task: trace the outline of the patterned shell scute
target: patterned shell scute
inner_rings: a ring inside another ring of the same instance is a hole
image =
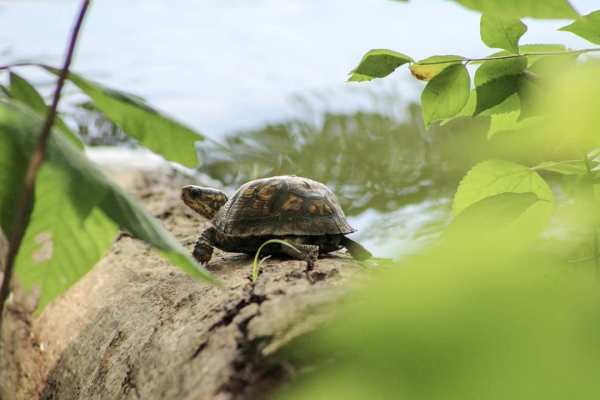
[[[355,232],[349,224],[333,192],[326,186],[318,182],[305,178],[293,176],[278,176],[248,182],[241,187],[218,212],[213,221],[214,226],[223,233],[233,236],[308,235],[344,234]]]

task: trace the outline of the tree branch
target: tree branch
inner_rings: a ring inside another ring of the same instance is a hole
[[[36,177],[44,159],[48,141],[55,118],[61,94],[73,57],[78,36],[86,13],[92,0],[83,0],[69,40],[66,57],[53,95],[52,103],[49,109],[39,138],[28,165],[23,188],[17,204],[16,216],[9,240],[9,246],[0,293],[0,337],[2,330],[2,312],[10,291],[15,260],[26,230],[30,215]]]
[[[415,62],[414,65],[433,65],[455,63],[462,62],[466,63],[509,59],[533,56],[554,56],[577,55],[595,52],[600,52],[600,48],[592,48],[588,49],[572,50],[567,51],[553,52],[533,52],[527,53],[485,57],[479,58],[459,58],[441,61],[421,62]]]

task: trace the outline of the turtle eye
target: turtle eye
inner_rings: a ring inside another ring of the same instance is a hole
[[[191,197],[196,200],[201,198],[201,191],[197,189],[192,189],[190,192]]]

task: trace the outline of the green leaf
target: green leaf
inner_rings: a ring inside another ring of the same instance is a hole
[[[348,79],[349,82],[364,82],[372,80],[374,78],[369,76],[356,73],[352,73],[352,74]]]
[[[35,204],[25,236],[16,261],[15,273],[22,285],[29,290],[36,284],[42,288],[38,304],[38,310],[42,309],[52,300],[74,284],[96,264],[110,247],[118,231],[117,225],[112,221],[98,208],[93,208],[84,218],[78,213],[72,198],[68,195],[70,175],[51,163],[47,163],[40,170],[36,183]],[[80,195],[79,201],[91,201],[95,200]]]
[[[494,108],[519,91],[524,70],[527,66],[527,61],[526,57],[518,57],[509,59],[493,60],[485,61],[477,70],[475,76],[475,82],[477,94],[477,105],[475,115]],[[494,113],[503,113],[507,111],[496,110]]]
[[[479,235],[485,234],[486,235],[497,233],[526,215],[528,210],[540,200],[536,194],[529,192],[520,193],[506,192],[486,197],[472,204],[463,210],[451,223],[446,230],[445,235],[455,235],[461,240],[465,240],[465,232],[470,232]],[[485,227],[482,227],[482,221],[485,221]]]
[[[23,188],[23,183],[29,159],[21,150],[17,142],[16,143],[10,135],[5,135],[0,126],[0,227],[8,237],[12,232],[15,215],[14,210]]]
[[[470,93],[470,78],[467,70],[465,66],[461,64],[456,64],[445,69],[428,83],[422,94],[421,99],[425,124],[427,126],[434,122],[455,116],[461,111],[468,101]]]
[[[186,250],[162,227],[158,221],[147,213],[121,189],[113,183],[62,135],[53,133],[49,141],[46,160],[38,177],[32,217],[16,265],[17,277],[24,287],[40,286],[42,290],[42,307],[65,290],[91,269],[109,247],[118,226],[155,247],[172,263],[197,278],[214,283],[214,278],[194,261]],[[21,177],[14,173],[24,170],[40,131],[41,119],[24,108],[12,103],[0,102],[0,162],[3,166],[0,170],[0,222],[4,231],[11,232],[16,201],[21,189]]]
[[[524,120],[520,119],[521,111],[521,102],[518,94],[513,94],[501,103],[484,111],[480,115],[490,117],[490,122],[487,134],[488,139],[494,138],[497,134],[501,133],[530,131],[534,131],[539,128],[540,124],[544,121],[544,117],[528,118]]]
[[[169,160],[174,161],[191,168],[199,164],[195,147],[195,143],[204,139],[202,135],[164,115],[151,107],[136,96],[123,92],[107,88],[97,83],[92,82],[72,72],[69,75],[69,80],[90,97],[96,108],[128,135],[137,140],[144,146]],[[56,74],[58,70],[48,67],[44,68],[50,72]]]
[[[566,46],[562,44],[552,43],[536,43],[538,44],[532,43],[534,44],[525,44],[519,46],[519,52],[522,53],[550,52],[562,52],[568,50]]]
[[[518,19],[500,17],[487,14],[483,14],[481,18],[480,29],[482,41],[489,47],[494,48],[499,48],[504,49],[512,53],[519,53],[519,48],[518,43],[520,39],[527,30],[527,26],[523,22]]]
[[[453,55],[437,55],[435,56],[431,56],[411,65],[410,70],[413,76],[418,79],[428,81],[432,79],[449,66],[464,62],[464,57]]]
[[[475,74],[474,82],[476,87],[493,80],[504,76],[519,75],[527,68],[527,57],[517,57],[517,58],[493,60],[486,61],[480,65]]]
[[[468,100],[464,107],[461,110],[461,111],[452,117],[440,121],[440,125],[443,126],[452,121],[458,118],[467,117],[472,117],[475,111],[477,102],[477,97],[475,89],[470,91]]]
[[[377,78],[382,78],[394,72],[398,67],[407,63],[413,62],[412,58],[404,54],[386,49],[374,49],[369,51],[365,54],[357,67],[350,72],[351,77],[347,80],[357,82],[368,81]]]
[[[540,101],[546,94],[545,88],[541,86],[538,77],[525,71],[522,75],[521,79],[518,82],[518,90],[521,106],[521,112],[519,118],[520,120],[532,117],[543,115],[546,111],[539,105]]]
[[[573,175],[580,176],[587,174],[587,168],[583,160],[568,160],[556,162],[552,161],[543,162],[530,169],[537,171],[540,170],[557,173],[562,175],[573,176]]]
[[[567,19],[577,17],[577,13],[568,0],[505,0],[501,1],[495,0],[454,0],[465,7],[487,14],[513,18],[520,18],[527,17],[543,19]]]
[[[568,31],[589,41],[595,44],[600,44],[600,10],[578,18],[572,23],[559,29],[562,31]]]
[[[519,92],[521,76],[511,75],[506,75],[492,80],[476,87],[477,97],[477,107],[474,115],[477,115],[501,103],[514,94]]]
[[[503,193],[533,193],[542,200],[553,203],[553,195],[551,190],[547,184],[536,172],[525,166],[510,162],[501,160],[489,160],[478,164],[470,170],[461,182],[455,195],[452,209],[453,215],[458,215],[471,205],[485,198]]]
[[[19,101],[29,107],[40,116],[46,116],[49,108],[46,104],[43,98],[35,88],[25,79],[11,71],[10,74],[10,97],[15,100]],[[83,149],[84,147],[80,137],[67,126],[58,114],[55,118],[55,125],[59,131],[68,137],[78,148]]]

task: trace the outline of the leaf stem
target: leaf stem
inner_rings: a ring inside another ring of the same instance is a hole
[[[494,56],[479,58],[458,58],[455,60],[433,61],[431,62],[417,62],[413,64],[420,65],[431,65],[446,64],[456,62],[464,62],[466,63],[475,62],[497,60],[509,59],[525,57],[532,56],[562,56],[567,55],[582,54],[594,52],[600,52],[600,48],[592,48],[588,49],[572,50],[567,51],[557,52],[535,52],[518,54],[514,54],[499,56]]]
[[[16,206],[16,215],[9,241],[9,246],[0,293],[0,338],[2,331],[2,312],[10,291],[15,260],[26,230],[29,221],[36,177],[43,162],[52,126],[56,117],[57,109],[61,94],[73,57],[78,36],[86,13],[92,0],[83,0],[68,43],[67,52],[62,69],[58,78],[51,105],[48,111],[40,136],[30,159],[24,181],[23,189]],[[14,64],[11,66],[21,66],[27,64]]]
[[[252,276],[251,275],[252,282],[255,282],[258,276],[259,270],[259,263],[258,259],[261,252],[264,247],[269,244],[276,243],[290,247],[294,250],[298,251],[298,249],[289,243],[283,240],[277,239],[270,239],[263,243],[258,249],[255,255],[253,263]]]

